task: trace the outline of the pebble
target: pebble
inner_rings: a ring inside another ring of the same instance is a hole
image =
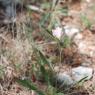
[[[65,26],[64,29],[64,31],[69,38],[71,38],[76,34],[80,32],[80,30],[78,28],[69,26]]]
[[[69,74],[67,74],[63,72],[64,73],[60,72],[61,73],[58,73],[56,77],[57,77],[57,80],[59,84],[60,82],[61,86],[65,86],[63,85],[68,86],[69,86],[73,84],[74,82]]]
[[[92,78],[93,73],[93,69],[88,67],[78,66],[80,67],[73,68],[72,71],[72,76],[74,80],[75,82],[76,80],[76,82],[81,80],[81,79],[85,78],[85,80],[88,80]]]
[[[91,79],[93,74],[93,69],[88,67],[80,66],[78,67],[72,68],[70,75],[68,72],[59,72],[56,76],[56,80],[57,78],[58,84],[59,82],[61,86],[71,86],[76,83],[82,79],[87,80]]]

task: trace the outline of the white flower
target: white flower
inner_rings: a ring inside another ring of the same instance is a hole
[[[59,39],[60,40],[63,34],[62,28],[60,27],[56,27],[56,28],[52,30],[52,35]]]
[[[85,0],[89,3],[92,1],[90,0]]]

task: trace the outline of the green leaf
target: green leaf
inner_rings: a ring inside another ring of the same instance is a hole
[[[45,24],[50,17],[52,15],[49,13],[45,13],[47,14],[44,14],[40,22],[40,26],[41,28],[44,24],[45,26]]]
[[[46,3],[41,4],[41,8],[44,9],[50,9],[51,7],[51,6],[50,2],[46,2]]]
[[[40,69],[44,78],[45,78],[45,80],[48,84],[49,85],[50,85],[50,81],[49,76],[47,72],[44,67],[45,66],[40,66]]]
[[[56,90],[57,92],[56,88],[52,87],[54,86],[49,85],[46,92],[47,92],[47,95],[56,95]]]
[[[64,9],[60,8],[62,9],[57,10],[61,12],[60,13],[64,15],[64,16],[68,16],[68,9],[63,8]]]
[[[92,27],[91,26],[91,23],[89,19],[88,20],[87,16],[82,14],[81,17],[81,19],[84,25],[88,28]]]
[[[83,83],[87,78],[89,76],[85,76],[85,77],[78,81],[77,83],[80,84],[78,83]]]
[[[30,90],[34,90],[35,91],[40,95],[45,95],[42,91],[38,90],[38,89],[35,85],[30,82],[32,81],[26,80],[17,79],[17,82],[23,86],[30,89]]]
[[[45,57],[42,53],[43,52],[38,51],[39,53],[40,59],[42,63],[43,67],[46,63],[53,71],[53,66],[52,65]]]
[[[55,95],[65,95],[62,93],[58,93]]]
[[[51,31],[45,27],[43,26],[42,26],[44,30],[46,35],[47,35],[51,38],[53,38],[51,39],[59,43],[61,41],[59,39],[52,35],[52,31]]]
[[[71,41],[66,35],[63,40],[63,43],[62,43],[64,47],[69,47],[71,43]]]

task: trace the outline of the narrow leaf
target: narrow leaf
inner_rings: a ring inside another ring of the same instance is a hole
[[[38,90],[38,89],[35,85],[30,82],[32,81],[26,80],[17,79],[17,82],[23,86],[29,88],[30,90],[34,90],[35,91],[40,95],[45,95],[42,91]]]

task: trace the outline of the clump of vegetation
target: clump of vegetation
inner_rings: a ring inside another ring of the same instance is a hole
[[[73,58],[77,55],[75,49],[72,49],[73,44],[69,37],[65,34],[63,27],[62,22],[61,20],[67,17],[67,22],[65,23],[68,23],[68,16],[69,18],[68,12],[69,10],[68,5],[73,3],[69,3],[64,0],[63,1],[59,0],[42,0],[36,1],[38,0],[32,0],[31,3],[34,6],[30,5],[26,7],[28,8],[23,11],[23,9],[21,13],[22,14],[17,15],[17,21],[14,26],[8,24],[7,29],[4,27],[2,28],[6,30],[6,32],[7,33],[3,32],[2,35],[0,33],[0,39],[2,39],[2,41],[0,44],[0,79],[2,82],[0,86],[3,87],[8,90],[12,89],[12,87],[11,87],[13,83],[18,83],[28,89],[28,91],[34,91],[37,95],[74,95],[73,92],[75,90],[79,93],[76,95],[80,95],[78,94],[82,92],[80,88],[84,87],[78,83],[72,87],[65,88],[59,87],[59,85],[57,82],[56,78],[56,74],[54,70],[54,66],[57,65],[61,65],[59,64],[60,62],[62,66],[64,62],[65,64],[64,60],[68,62],[69,63],[73,63]],[[84,15],[81,15],[81,20],[85,27],[90,29],[91,25],[92,25],[88,18]],[[14,32],[16,32],[16,36],[13,38],[11,34],[11,33],[15,35]],[[23,90],[22,89],[18,87],[17,89]],[[31,92],[29,92],[33,95],[36,95]],[[0,88],[0,93],[2,92]],[[19,92],[19,91],[20,90],[16,91]],[[11,28],[9,27],[12,26]],[[70,61],[69,59],[70,56]],[[84,94],[79,94],[82,95]]]
[[[86,28],[90,29],[92,24],[88,18],[87,17],[87,16],[82,14],[81,17],[81,19],[83,23]]]

